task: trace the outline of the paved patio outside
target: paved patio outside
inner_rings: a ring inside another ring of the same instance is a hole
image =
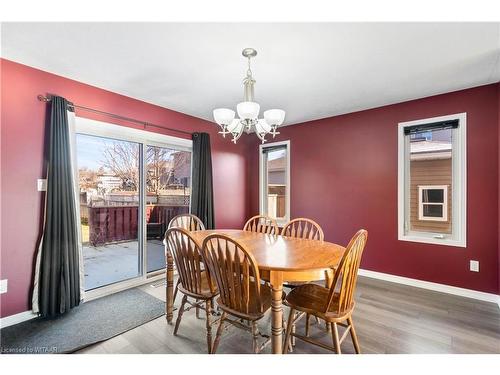
[[[83,245],[83,254],[85,278],[85,291],[136,277],[140,275],[138,268],[139,263],[138,250],[138,241],[128,241],[126,242],[114,243],[106,245],[95,247],[88,245]],[[160,240],[147,240],[147,271],[149,272],[161,269],[165,267],[164,246]]]

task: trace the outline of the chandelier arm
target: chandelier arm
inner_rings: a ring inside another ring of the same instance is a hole
[[[218,134],[222,134],[223,138],[225,138],[226,134],[227,134],[231,133],[227,130],[227,125],[221,124],[219,125],[221,129],[218,133]]]
[[[277,137],[275,136],[280,134],[281,133],[277,131],[278,126],[276,125],[272,125],[271,128],[270,134],[272,134],[273,138]]]
[[[258,132],[257,128],[255,128],[255,133],[259,139],[260,139],[262,144],[264,144],[267,140],[265,139],[265,135],[268,133],[262,133]]]
[[[224,137],[222,138],[225,138],[226,134],[229,134],[229,131],[219,131],[218,134],[220,134]]]
[[[243,122],[244,121],[240,121],[241,125],[242,125],[238,133],[232,132],[233,137],[232,142],[236,144],[237,140],[241,137],[246,126]]]

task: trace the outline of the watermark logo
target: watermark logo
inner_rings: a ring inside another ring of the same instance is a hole
[[[58,350],[56,346],[49,347],[47,346],[40,346],[30,347],[24,346],[26,347],[0,347],[0,352],[3,354],[51,354],[58,353]]]

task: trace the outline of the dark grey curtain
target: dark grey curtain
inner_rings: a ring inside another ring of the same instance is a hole
[[[214,206],[213,191],[212,168],[210,141],[210,136],[206,133],[194,133],[192,137],[193,143],[192,189],[191,198],[191,213],[199,217],[203,222],[207,229],[214,229],[215,225],[214,220]]]
[[[45,216],[45,222],[41,247],[38,289],[39,313],[45,317],[54,317],[68,311],[80,303],[79,257],[77,223],[75,201],[75,193],[71,162],[70,136],[69,132],[67,110],[68,102],[64,98],[53,96],[51,100],[50,135]]]

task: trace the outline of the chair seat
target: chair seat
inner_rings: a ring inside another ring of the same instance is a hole
[[[333,300],[327,312],[325,312],[330,290],[322,286],[315,284],[303,284],[292,289],[290,293],[286,297],[284,302],[288,306],[294,309],[305,312],[331,322],[345,319],[345,317],[350,315],[354,307],[354,303],[347,309],[338,314],[338,294],[334,294]]]
[[[216,292],[211,292],[207,275],[207,271],[201,271],[201,290],[199,294],[196,291],[188,289],[182,285],[182,281],[179,285],[179,289],[182,293],[186,294],[195,298],[204,298],[208,299],[218,295],[217,288],[212,279],[213,288]]]
[[[260,289],[260,297],[262,304],[262,311],[260,311],[257,297],[254,291],[256,289],[252,284],[255,282],[251,280],[249,289],[250,289],[248,314],[247,313],[233,309],[229,306],[223,304],[220,297],[217,299],[217,303],[221,309],[233,315],[243,319],[250,320],[257,320],[263,317],[265,313],[269,310],[271,306],[272,296],[272,291],[270,287],[265,284],[261,284]]]

